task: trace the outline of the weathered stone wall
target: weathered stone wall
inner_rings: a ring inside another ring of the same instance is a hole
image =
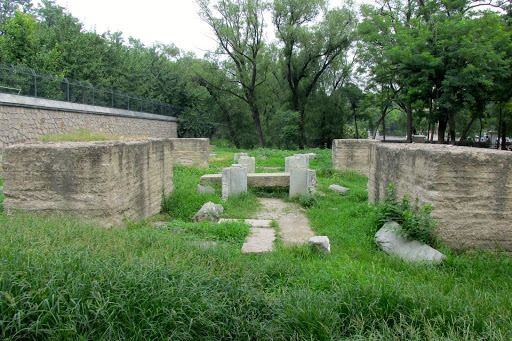
[[[59,212],[81,217],[105,227],[122,224],[123,219],[141,220],[161,211],[162,193],[168,194],[173,188],[173,162],[172,158],[173,142],[169,139],[145,139],[137,140],[82,142],[56,142],[17,144],[4,149],[4,206],[7,211]]]
[[[433,214],[438,220],[438,237],[452,247],[457,248],[473,247],[494,250],[512,251],[512,153],[508,152],[474,148],[419,144],[373,144],[370,148],[370,167],[368,187],[369,202],[374,203],[384,199],[386,187],[393,181],[398,197],[409,195],[424,204],[431,204],[434,208]]]
[[[80,129],[114,135],[162,138],[177,138],[177,118],[124,110],[65,102],[5,94],[0,94],[0,168],[1,166],[3,148],[16,143],[25,142],[37,142],[43,135],[64,133]]]
[[[370,145],[381,142],[377,140],[361,139],[335,139],[332,144],[332,160],[334,169],[339,170],[352,170],[361,175],[368,176],[369,166],[369,149]]]
[[[209,157],[210,153],[209,140],[208,138],[175,138],[172,139],[174,146],[174,156],[173,154],[174,162],[176,163],[188,166],[192,166],[193,165],[206,168],[209,168]]]

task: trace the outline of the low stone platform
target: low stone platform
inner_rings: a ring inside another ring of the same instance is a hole
[[[247,178],[248,186],[262,188],[270,188],[285,187],[289,187],[290,183],[290,173],[249,173]],[[222,174],[208,174],[202,176],[199,182],[201,185],[212,184],[220,184],[222,180]]]

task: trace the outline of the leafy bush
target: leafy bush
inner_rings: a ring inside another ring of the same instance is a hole
[[[389,221],[395,221],[401,225],[404,233],[411,238],[425,243],[431,245],[435,244],[435,236],[434,231],[436,226],[436,222],[431,216],[432,209],[431,205],[419,205],[418,200],[412,201],[410,196],[404,196],[401,200],[397,199],[394,184],[392,182],[386,189],[386,197],[383,202],[376,205],[375,211],[377,216],[379,228]]]
[[[315,196],[310,194],[305,194],[298,196],[298,201],[301,205],[302,207],[306,208],[310,208],[316,205],[317,204],[317,200]]]

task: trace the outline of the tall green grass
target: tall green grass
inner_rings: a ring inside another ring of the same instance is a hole
[[[220,202],[220,187],[214,195],[197,194],[194,189],[201,174],[218,171],[231,162],[234,149],[216,148],[219,156],[209,171],[177,167],[174,174],[175,192],[168,199],[168,226],[155,228],[151,223],[132,224],[129,228],[105,230],[79,221],[57,216],[44,218],[28,215],[0,215],[0,338],[8,339],[87,339],[260,340],[512,340],[512,262],[510,257],[489,252],[455,252],[443,247],[448,259],[441,265],[410,264],[388,256],[376,248],[373,239],[376,226],[372,209],[367,204],[366,179],[353,173],[332,171],[329,164],[329,151],[319,151],[312,167],[318,169],[318,196],[307,212],[316,235],[327,235],[331,241],[332,255],[326,256],[313,254],[305,247],[285,247],[278,244],[276,252],[257,255],[242,255],[239,250],[249,228],[236,222],[226,225],[209,223],[193,224],[188,222],[195,209],[207,201]],[[257,192],[253,192],[226,204],[226,217],[254,212]],[[260,150],[247,153],[265,153],[266,160],[256,159],[260,165],[281,164],[281,158],[294,152]],[[340,195],[327,189],[332,182],[352,189],[347,195]],[[203,247],[197,241],[217,241],[217,247]],[[265,195],[283,195],[268,190]]]

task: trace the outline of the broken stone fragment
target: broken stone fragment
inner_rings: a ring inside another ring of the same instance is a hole
[[[336,192],[343,194],[349,193],[350,189],[345,187],[334,184],[333,184],[329,186],[329,189]]]
[[[192,219],[193,222],[211,221],[215,221],[219,219],[223,212],[223,206],[219,204],[215,204],[212,202],[207,202],[206,205],[205,203]]]
[[[326,236],[314,236],[316,237],[311,237],[308,241],[308,246],[315,252],[327,254],[330,254],[330,242],[328,237]]]
[[[205,186],[198,184],[197,187],[197,193],[214,193],[215,191],[215,189],[213,187],[209,186]]]
[[[385,253],[396,256],[407,261],[437,263],[441,262],[445,257],[442,253],[431,247],[421,242],[412,239],[403,233],[401,225],[394,221],[390,221],[383,225],[383,226],[375,235],[375,240]]]

